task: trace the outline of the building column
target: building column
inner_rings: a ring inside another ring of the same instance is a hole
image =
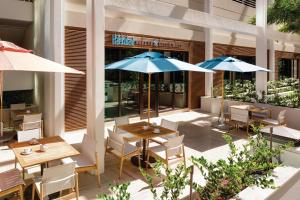
[[[213,57],[213,30],[210,28],[205,28],[205,60],[212,59]],[[212,96],[213,80],[213,73],[205,73],[205,96]],[[209,0],[205,0],[205,4],[204,2],[205,8],[205,12],[212,14],[213,1]]]
[[[261,67],[267,68],[267,39],[266,35],[267,21],[267,5],[268,5],[267,1],[257,1],[256,4],[256,25],[259,29],[258,30],[258,34],[256,37],[256,65],[260,66]],[[267,73],[265,72],[256,72],[256,91],[259,97],[261,97],[263,91],[267,92]]]
[[[268,40],[269,52],[269,68],[270,72],[269,73],[269,80],[272,81],[270,80],[275,80],[275,53],[274,41],[272,40]]]
[[[49,0],[35,0],[35,37],[34,41],[35,53],[46,58],[59,63],[64,64],[64,0],[59,0],[55,1]],[[47,136],[61,135],[64,131],[64,73],[43,73],[44,80],[43,87],[44,96],[43,109],[44,126],[45,132],[43,133]]]
[[[105,14],[104,1],[94,0],[86,0],[86,7],[87,11],[86,18],[87,42],[87,73],[86,71],[87,81],[87,133],[94,138],[97,144],[97,151],[99,155],[100,167],[100,171],[104,173],[104,106],[105,98],[104,94],[105,82],[104,70],[105,60]]]

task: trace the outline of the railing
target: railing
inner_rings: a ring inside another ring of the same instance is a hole
[[[256,8],[256,0],[232,0],[235,2],[240,3],[253,8]]]
[[[19,1],[32,2],[35,0],[19,0]]]

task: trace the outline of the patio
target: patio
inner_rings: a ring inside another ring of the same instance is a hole
[[[160,122],[161,118],[179,122],[179,133],[185,135],[184,141],[187,161],[187,166],[191,163],[188,157],[204,155],[208,160],[213,161],[226,157],[226,151],[228,151],[228,146],[222,137],[223,131],[215,129],[210,126],[212,122],[216,120],[216,117],[199,111],[183,112],[176,111],[178,112],[164,113],[161,117],[152,119],[153,121]],[[139,195],[151,198],[151,192],[147,189],[147,185],[137,167],[133,166],[129,160],[124,161],[123,174],[120,180],[118,176],[119,166],[119,159],[112,154],[108,154],[105,161],[105,170],[104,174],[101,174],[101,188],[98,187],[95,177],[87,173],[79,174],[79,188],[80,199],[96,199],[96,195],[102,193],[109,193],[108,188],[110,184],[119,183],[130,182],[129,191],[131,192],[132,196],[138,198]],[[1,146],[0,157],[0,172],[14,168],[14,155],[12,151],[7,148],[7,146]],[[81,132],[67,133],[63,137],[67,142],[73,144],[76,148],[76,143],[82,139],[82,130]],[[242,129],[238,132],[230,131],[236,144],[241,144],[245,143],[247,135]],[[195,171],[195,177],[201,182],[201,177],[198,171]],[[105,124],[107,128],[112,128],[113,123],[109,122]],[[134,118],[130,119],[131,123],[139,120],[139,118]],[[184,192],[184,196],[188,196],[188,190]],[[31,191],[27,194],[30,195]]]

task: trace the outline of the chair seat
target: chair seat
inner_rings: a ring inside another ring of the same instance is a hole
[[[279,125],[279,124],[278,120],[273,119],[269,118],[262,120],[262,122],[267,124],[274,125]]]
[[[79,154],[81,155],[78,155],[70,157],[65,158],[61,160],[63,164],[66,164],[74,162],[76,163],[75,166],[77,168],[85,167],[89,166],[93,166],[96,164],[94,163],[89,159],[88,158],[88,157],[83,154]]]
[[[155,137],[151,139],[151,141],[161,144],[162,144],[168,141],[168,139],[163,137]]]
[[[4,191],[17,186],[19,185],[23,185],[25,184],[22,178],[21,177],[20,171],[16,169],[13,169],[8,171],[0,173],[0,180],[1,178],[0,185],[0,192]]]
[[[124,150],[124,154],[126,155],[138,150],[138,147],[135,146],[131,144],[127,143],[126,142]]]

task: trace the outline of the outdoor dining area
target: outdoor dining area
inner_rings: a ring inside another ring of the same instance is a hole
[[[151,74],[156,73],[178,71],[187,71],[211,73],[215,70],[225,71],[229,70],[243,72],[268,71],[263,68],[245,63],[230,57],[222,57],[194,65],[171,58],[157,52],[147,52],[106,66],[106,70],[120,70],[133,71],[148,74],[148,102],[147,119],[143,120],[139,119],[132,122],[128,116],[114,117],[113,122],[113,127],[107,127],[107,136],[104,149],[105,166],[112,162],[111,155],[118,159],[118,164],[107,170],[118,170],[118,180],[122,180],[125,170],[128,177],[126,166],[130,165],[131,173],[140,175],[140,168],[150,170],[154,163],[160,161],[168,167],[182,163],[185,167],[191,156],[200,153],[194,149],[202,142],[208,148],[217,148],[214,139],[223,137],[217,132],[212,132],[213,126],[209,114],[187,112],[181,117],[177,115],[171,120],[162,117],[159,121],[150,117],[151,108],[150,104],[151,96]],[[14,160],[14,168],[0,173],[0,189],[0,198],[13,199],[17,197],[21,199],[43,199],[47,197],[58,199],[79,199],[83,181],[90,175],[84,172],[91,172],[97,191],[107,184],[107,180],[103,183],[100,173],[100,161],[101,156],[97,150],[97,142],[88,134],[83,134],[82,140],[78,146],[72,145],[62,136],[56,136],[46,137],[43,133],[43,113],[29,107],[24,103],[10,104],[10,115],[9,126],[16,134],[6,142],[9,150],[13,152]],[[299,142],[300,137],[296,136],[295,131],[287,127],[286,110],[281,111],[275,118],[271,109],[257,105],[225,105],[223,90],[217,128],[228,127],[229,134],[235,129],[233,136],[239,139],[251,136],[251,132],[249,128],[252,124],[262,124],[267,127],[261,131],[268,137],[279,137]],[[197,126],[193,124],[196,119],[206,123],[205,126]],[[186,129],[179,129],[180,122],[186,120]],[[187,121],[189,114],[194,114],[198,117]],[[79,73],[75,71],[65,70],[60,72]],[[196,133],[196,137],[188,135],[191,132]],[[240,131],[240,127],[245,127],[246,131]],[[207,135],[201,139],[199,134]],[[224,146],[220,141],[217,145]],[[5,129],[0,133],[5,134]],[[208,143],[203,139],[209,139]],[[202,119],[202,115],[207,117]]]

